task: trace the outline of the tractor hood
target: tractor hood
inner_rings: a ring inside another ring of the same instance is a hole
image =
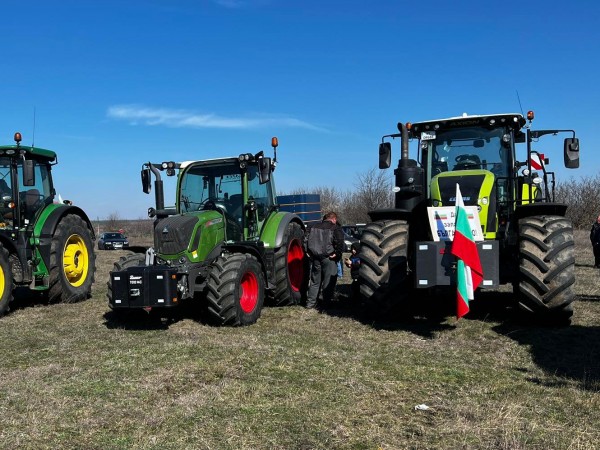
[[[456,198],[456,185],[458,184],[466,206],[477,206],[479,211],[479,217],[483,233],[486,238],[490,239],[495,237],[497,225],[496,210],[496,198],[495,177],[492,172],[485,170],[461,170],[457,171],[444,172],[432,178],[431,185],[432,204],[435,206],[454,206]]]
[[[196,260],[204,257],[202,249],[212,250],[218,241],[223,240],[225,223],[223,216],[219,211],[207,210],[167,217],[159,222],[154,228],[154,241],[157,253],[164,259],[174,259],[187,253],[190,260]]]

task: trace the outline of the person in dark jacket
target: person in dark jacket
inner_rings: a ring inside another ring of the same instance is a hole
[[[596,268],[600,268],[600,214],[594,223],[593,223],[590,234],[590,239],[593,247],[593,251],[595,259],[594,266]]]
[[[305,236],[305,249],[311,261],[310,279],[307,297],[306,308],[316,308],[318,295],[322,290],[323,303],[327,304],[333,300],[337,278],[337,263],[341,260],[344,247],[344,240],[342,228],[337,226],[337,215],[333,212],[329,212],[324,217],[323,221],[310,227]]]

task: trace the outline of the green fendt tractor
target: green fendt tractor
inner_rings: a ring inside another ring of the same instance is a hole
[[[434,208],[455,206],[456,184],[460,186],[465,205],[475,207],[484,239],[477,244],[484,274],[483,288],[495,288],[502,284],[512,284],[516,301],[520,307],[538,318],[555,322],[569,322],[572,315],[574,272],[574,242],[571,222],[565,217],[567,205],[554,202],[554,173],[546,170],[547,158],[531,147],[540,137],[565,132],[573,135],[564,140],[564,163],[567,168],[579,167],[579,143],[573,130],[532,130],[533,111],[527,114],[528,122],[521,114],[503,114],[466,116],[408,124],[398,124],[399,134],[385,135],[379,148],[380,168],[388,168],[391,162],[391,139],[401,138],[401,157],[395,173],[395,208],[370,212],[371,223],[364,229],[361,240],[360,291],[375,306],[381,300],[400,299],[406,290],[434,288],[456,284],[456,260],[450,253],[450,243],[442,230],[437,229],[431,213]],[[417,140],[417,160],[409,159],[409,142],[412,138]],[[519,158],[516,148],[524,142],[527,150]]]
[[[15,287],[26,287],[35,291],[45,291],[50,302],[75,302],[90,296],[95,270],[95,257],[93,248],[94,234],[91,223],[84,211],[68,202],[54,203],[56,195],[51,176],[51,168],[57,161],[56,153],[41,148],[22,146],[20,133],[14,133],[16,145],[0,146],[0,316],[8,311]]]
[[[254,323],[259,318],[265,297],[269,295],[277,306],[300,303],[304,278],[303,223],[297,215],[279,211],[275,201],[275,189],[272,174],[276,164],[277,139],[273,137],[274,159],[264,156],[263,152],[242,154],[237,157],[178,163],[170,162],[159,164],[145,163],[142,172],[143,192],[150,193],[151,172],[154,176],[156,208],[149,208],[149,215],[156,218],[154,226],[154,247],[147,250],[145,254],[134,254],[123,257],[115,265],[108,283],[108,305],[116,312],[139,309],[170,308],[179,305],[182,300],[193,298],[203,302],[209,320],[218,325],[246,325]],[[160,172],[165,171],[170,177],[178,171],[175,209],[165,209],[163,187]]]

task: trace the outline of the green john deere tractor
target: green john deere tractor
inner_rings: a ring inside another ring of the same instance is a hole
[[[0,146],[0,315],[8,312],[15,287],[27,287],[31,290],[45,292],[50,302],[75,302],[90,296],[95,272],[95,257],[93,248],[94,234],[91,222],[83,211],[69,202],[55,203],[55,191],[50,170],[57,161],[56,153],[41,148],[22,146],[20,133],[14,133],[16,145]]]
[[[155,217],[154,230],[154,247],[141,254],[133,254],[123,257],[115,264],[108,283],[108,299],[110,308],[116,313],[131,310],[177,307],[184,299],[194,299],[203,302],[209,320],[218,325],[246,325],[254,323],[259,318],[265,297],[269,296],[277,306],[300,303],[304,278],[304,253],[302,245],[304,226],[299,217],[292,213],[279,211],[275,201],[275,189],[272,174],[276,164],[277,139],[273,137],[274,159],[264,156],[262,151],[255,154],[245,153],[235,157],[179,163],[167,162],[161,164],[145,163],[142,170],[143,191],[149,194],[151,174],[155,176],[155,192],[156,208],[149,208],[149,217]],[[176,205],[174,209],[165,209],[161,170],[171,177],[178,171]]]
[[[467,116],[408,124],[398,124],[399,134],[385,135],[379,148],[380,168],[388,168],[391,162],[391,139],[401,138],[401,157],[395,173],[395,208],[370,212],[371,223],[363,231],[361,242],[360,288],[362,295],[377,306],[381,300],[388,306],[390,300],[414,289],[423,293],[434,288],[436,292],[456,283],[456,259],[449,253],[451,244],[444,228],[436,227],[432,212],[437,208],[454,207],[458,183],[466,206],[471,206],[480,223],[482,239],[477,244],[484,275],[483,288],[495,288],[502,284],[512,284],[515,298],[521,309],[541,319],[557,322],[569,322],[572,315],[574,272],[574,242],[571,222],[565,217],[567,205],[554,202],[554,173],[546,170],[549,159],[531,147],[543,136],[569,132],[572,136],[564,140],[564,163],[567,168],[579,167],[579,143],[573,130],[531,130],[533,112],[529,111],[526,119],[520,114],[502,114]],[[416,160],[409,158],[409,142],[412,138],[417,140],[418,155]],[[524,142],[526,150],[519,158],[516,148]]]

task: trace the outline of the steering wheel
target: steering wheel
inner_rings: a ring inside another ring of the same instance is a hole
[[[478,156],[473,154],[467,154],[465,155],[458,155],[455,159],[456,163],[473,164],[480,164],[480,160]]]
[[[218,203],[214,200],[210,198],[209,198],[204,201],[200,204],[199,210],[218,210],[220,209],[226,212],[226,209],[224,205],[220,203]]]
[[[478,156],[473,154],[467,154],[465,155],[458,155],[455,159],[456,163],[457,163],[455,167],[458,166],[464,167],[473,166],[480,166],[481,162]]]

